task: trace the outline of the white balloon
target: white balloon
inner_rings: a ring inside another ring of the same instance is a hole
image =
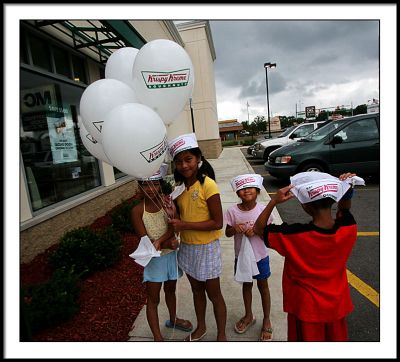
[[[133,65],[137,54],[139,50],[135,48],[131,47],[125,47],[114,51],[107,61],[105,68],[105,79],[114,79],[119,80],[123,82],[132,88],[133,88],[132,71]]]
[[[115,107],[122,104],[133,102],[137,102],[137,98],[133,89],[126,84],[118,80],[112,79],[101,79],[92,83],[86,88],[81,97],[80,104],[80,115],[82,116],[85,127],[90,134],[100,143],[102,143],[101,134],[105,114]]]
[[[149,42],[141,48],[136,56],[132,71],[133,83],[133,87],[140,103],[147,105],[158,113],[166,125],[171,124],[184,108],[192,94],[194,83],[194,69],[190,58],[186,51],[178,44],[172,41],[163,39],[158,39]]]
[[[102,133],[102,143],[105,153],[115,167],[129,175],[139,178],[150,177],[159,169],[166,155],[167,147],[166,127],[157,113],[148,107],[138,103],[128,103],[116,107],[109,112],[105,117]]]
[[[82,121],[79,124],[79,130],[81,139],[85,147],[89,152],[92,155],[96,158],[105,162],[111,165],[112,165],[111,161],[108,159],[104,152],[102,145],[96,140],[94,138],[86,129]]]

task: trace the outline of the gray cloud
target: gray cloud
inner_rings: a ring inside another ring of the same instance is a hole
[[[268,71],[270,97],[274,100],[277,109],[287,109],[285,102],[292,108],[296,99],[316,97],[331,86],[371,79],[379,79],[379,22],[375,20],[334,20],[330,21],[320,20],[301,20],[297,21],[285,20],[222,20],[210,22],[217,58],[215,62],[215,74],[218,93],[218,87],[237,89],[238,101],[243,102],[241,98],[252,99],[252,103],[262,106],[265,102],[265,71],[262,65],[266,62],[275,62],[277,67]],[[377,88],[370,91],[376,93]]]

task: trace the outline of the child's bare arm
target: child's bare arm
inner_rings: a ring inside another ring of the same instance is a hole
[[[147,233],[142,219],[143,211],[143,203],[141,203],[132,208],[131,213],[131,222],[135,232],[138,237],[140,238],[146,235]]]
[[[254,225],[254,233],[262,237],[269,218],[272,212],[274,207],[278,204],[282,203],[294,197],[290,190],[293,186],[290,185],[278,190],[277,192],[271,199],[265,208],[259,216],[256,221]]]
[[[348,191],[346,192],[338,203],[338,209],[337,213],[340,213],[340,210],[344,210],[345,209],[349,210],[351,207],[351,200],[353,193],[353,187],[350,187]],[[356,176],[356,174],[352,173],[344,173],[339,176],[339,179],[343,181],[350,177]]]
[[[179,242],[175,236],[174,234],[173,236],[161,243],[161,248],[164,249],[170,249],[175,250],[178,248],[179,244]]]
[[[153,245],[155,246],[156,250],[159,250],[163,248],[171,248],[169,247],[175,243],[171,243],[177,238],[175,238],[175,234],[173,229],[170,224],[169,226],[168,224],[168,229],[166,233],[162,235],[159,239],[153,241]]]
[[[243,233],[245,232],[243,224],[235,224],[234,226],[228,225],[226,225],[225,235],[228,237],[230,237],[236,234]]]

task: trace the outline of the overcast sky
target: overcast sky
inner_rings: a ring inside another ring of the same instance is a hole
[[[379,20],[330,21],[326,20],[253,20],[249,21],[237,20],[209,21],[216,52],[216,59],[214,63],[219,120],[238,118],[239,122],[248,120],[247,101],[250,121],[260,114],[266,116],[267,112],[266,78],[264,66],[265,62],[276,63],[276,68],[268,69],[269,104],[271,117],[277,115],[295,116],[296,110],[303,110],[307,106],[314,106],[318,109],[342,105],[355,107],[360,104],[365,104],[370,99],[379,97]]]

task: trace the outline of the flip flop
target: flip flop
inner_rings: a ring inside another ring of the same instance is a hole
[[[241,334],[246,332],[250,326],[251,326],[256,322],[256,318],[255,319],[254,315],[252,321],[251,321],[247,324],[243,330],[238,329],[237,325],[238,323],[239,322],[243,320],[243,318],[238,321],[235,325],[234,328],[236,333],[237,333]]]
[[[192,334],[191,334],[183,340],[186,342],[190,342],[199,341],[204,338],[207,333],[207,332],[208,331],[204,332],[204,334],[197,338],[192,338]]]
[[[262,327],[260,336],[259,341],[265,342],[269,342],[272,341],[273,333],[273,329],[271,327],[267,328]],[[268,339],[262,339],[264,333],[268,333],[270,334],[270,338]]]
[[[193,330],[193,326],[189,327],[185,327],[181,325],[177,324],[173,325],[175,324],[170,320],[168,320],[165,322],[165,326],[168,328],[174,328],[178,330],[184,331],[185,332],[189,332]]]

